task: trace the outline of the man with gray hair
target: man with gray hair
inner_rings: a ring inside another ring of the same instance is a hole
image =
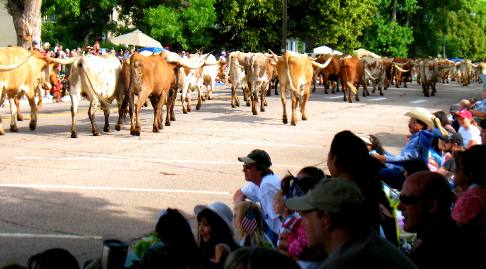
[[[300,211],[303,216],[303,224],[305,228],[308,240],[308,247],[326,251],[329,256],[319,268],[416,268],[412,261],[397,248],[385,239],[376,234],[367,220],[363,202],[364,198],[356,184],[350,181],[336,178],[322,180],[315,188],[303,196],[286,200],[285,204],[289,209]]]

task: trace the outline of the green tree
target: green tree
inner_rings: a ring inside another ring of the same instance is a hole
[[[464,57],[474,59],[480,59],[486,56],[486,2],[482,0],[418,0],[418,4],[422,10],[420,14],[416,14],[411,22],[414,28],[414,42],[412,46],[412,52],[416,57],[436,56],[442,54],[444,40],[447,57]]]
[[[108,31],[114,31],[115,25],[112,20],[113,11],[118,4],[118,0],[45,0],[42,9],[44,15],[51,15],[56,17],[56,22],[52,25],[47,24],[42,33],[54,39],[46,41],[57,41],[62,42],[65,46],[74,47],[93,42],[94,39],[99,39]]]
[[[288,11],[289,21],[289,36],[294,36],[306,41],[312,47],[318,45],[326,45],[344,52],[349,52],[360,47],[364,29],[372,23],[372,19],[377,10],[375,0],[349,0],[345,1],[337,0],[296,0],[294,1],[289,1]]]
[[[397,57],[408,57],[408,50],[413,41],[413,30],[409,23],[410,17],[418,10],[417,1],[415,0],[375,0],[378,9],[374,17],[372,25],[367,28],[362,40],[365,47],[372,51],[384,56]]]
[[[235,48],[247,51],[265,51],[268,49],[277,50],[280,46],[281,20],[282,0],[217,0],[215,4],[218,16],[217,34],[225,39],[219,39],[223,47]]]
[[[212,37],[206,33],[214,26],[216,19],[216,14],[214,8],[214,0],[189,0],[185,6],[177,5],[174,7],[165,5],[161,5],[147,9],[144,13],[144,18],[141,22],[144,28],[149,32],[151,36],[165,44],[169,44],[173,47],[187,49],[191,48],[194,49],[204,47],[209,48],[212,43]]]

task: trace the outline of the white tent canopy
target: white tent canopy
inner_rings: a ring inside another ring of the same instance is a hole
[[[321,46],[313,49],[313,54],[325,54],[338,55],[342,55],[343,53],[339,51],[335,50],[332,49],[332,48],[325,46]]]
[[[117,44],[130,45],[144,47],[153,47],[162,48],[162,47],[161,43],[147,35],[137,29],[135,31],[122,35],[112,38],[111,41],[112,43]]]

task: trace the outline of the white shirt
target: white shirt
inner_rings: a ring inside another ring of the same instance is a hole
[[[278,234],[281,226],[281,222],[278,214],[274,211],[273,204],[275,194],[280,190],[280,184],[281,179],[277,175],[273,174],[270,174],[263,177],[261,184],[258,186],[252,182],[248,182],[246,185],[241,188],[241,192],[249,199],[254,202],[259,202],[261,206],[266,224],[277,234]]]
[[[459,128],[458,133],[462,134],[464,146],[467,147],[468,144],[470,140],[472,140],[476,141],[476,144],[481,144],[482,142],[479,129],[476,126],[472,125],[467,129],[466,129],[462,126]]]

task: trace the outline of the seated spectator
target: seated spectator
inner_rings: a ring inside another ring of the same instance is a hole
[[[222,202],[214,202],[206,206],[204,205],[197,205],[194,210],[198,223],[198,235],[199,247],[202,255],[204,267],[207,268],[222,268],[227,255],[238,247],[233,238],[233,231],[232,220],[233,214],[230,208]]]
[[[479,123],[479,125],[481,128],[481,138],[482,144],[486,144],[486,119],[482,119]]]
[[[253,247],[273,248],[273,245],[265,237],[263,230],[263,218],[261,210],[257,204],[249,201],[244,201],[235,205],[234,212],[234,216],[233,221],[235,229],[235,235],[238,242],[240,246]]]
[[[268,249],[252,247],[252,248],[245,247],[235,251],[231,253],[231,254],[226,261],[224,267],[226,269],[262,269],[275,268],[296,269],[300,269],[296,262],[290,258],[282,254],[277,251]]]
[[[438,118],[443,128],[449,132],[450,133],[455,133],[457,132],[451,124],[451,123],[448,118],[447,114],[443,111],[437,111],[432,114]]]
[[[68,251],[64,249],[60,248],[52,248],[54,249],[49,249],[43,252],[36,254],[32,256],[28,259],[28,268],[31,269],[80,269],[79,264],[76,258]]]
[[[380,237],[374,232],[366,218],[368,213],[365,209],[364,198],[359,188],[353,181],[336,178],[331,178],[319,182],[314,188],[302,197],[292,198],[285,201],[286,206],[290,209],[299,211],[303,213],[303,223],[305,227],[308,239],[308,247],[327,252],[329,256],[319,268],[415,268],[412,262],[397,248],[385,239]]]
[[[481,97],[482,98],[481,100],[476,102],[473,107],[471,107],[470,111],[476,121],[479,121],[481,119],[486,119],[486,89],[483,89]]]
[[[484,246],[486,246],[486,170],[483,166],[486,159],[486,145],[476,145],[463,152],[458,152],[456,159],[456,168],[455,179],[457,186],[462,192],[455,204],[452,213],[452,218],[461,225],[470,229],[480,234]]]
[[[332,141],[328,155],[327,165],[332,177],[339,177],[353,182],[360,188],[361,192],[365,198],[365,202],[367,212],[366,216],[370,219],[373,228],[394,244],[398,246],[398,237],[396,231],[396,221],[392,213],[392,209],[385,193],[380,179],[379,172],[384,166],[376,159],[370,156],[364,141],[350,131],[341,131],[335,135]]]
[[[410,257],[415,264],[421,269],[430,268],[476,268],[473,264],[482,264],[475,261],[478,257],[477,249],[477,241],[457,225],[451,217],[451,208],[453,200],[453,194],[446,179],[441,175],[437,173],[423,171],[425,172],[418,172],[408,177],[405,182],[400,195],[398,209],[401,210],[404,218],[404,230],[408,232],[417,234],[416,240],[413,244]],[[451,259],[443,257],[447,253],[451,255]]]
[[[289,175],[282,179],[281,190],[284,199],[278,201],[276,194],[275,205],[283,209],[276,209],[277,212],[285,210],[288,215],[286,219],[283,219],[282,227],[279,236],[279,240],[278,247],[281,252],[297,260],[297,262],[302,269],[309,269],[318,268],[327,255],[310,248],[307,245],[308,241],[304,226],[302,224],[302,220],[301,216],[298,212],[289,210],[285,205],[284,200],[305,195],[309,191],[314,188],[317,183],[326,178],[325,174],[321,169],[311,166],[301,168],[296,177]]]
[[[384,162],[389,162],[399,164],[404,161],[416,159],[422,160],[424,164],[428,164],[433,141],[443,135],[447,135],[447,131],[441,126],[439,119],[427,111],[426,110],[418,108],[405,113],[405,116],[409,116],[410,118],[408,126],[410,134],[407,142],[398,156],[386,156],[378,154],[372,156]]]
[[[260,203],[264,218],[264,233],[271,241],[275,247],[278,239],[278,234],[281,224],[278,214],[274,211],[273,204],[274,196],[280,189],[280,179],[270,168],[272,164],[270,157],[265,150],[255,149],[246,156],[238,157],[239,161],[243,162],[243,171],[245,178],[245,180],[249,182],[243,187],[235,192],[233,199],[236,204],[247,199],[248,199],[254,202]]]
[[[169,208],[161,214],[155,230],[160,241],[160,242],[149,248],[142,257],[139,269],[164,268],[185,269],[198,268],[201,261],[201,257],[199,249],[196,243],[190,226],[186,219],[178,210]]]
[[[483,143],[481,141],[480,131],[478,127],[473,124],[474,120],[473,120],[471,112],[467,110],[462,110],[457,113],[457,118],[459,122],[460,126],[458,132],[462,135],[464,144],[466,149],[469,148],[474,145]]]
[[[441,138],[440,143],[442,151],[442,157],[441,164],[438,170],[436,171],[446,177],[449,181],[451,183],[455,170],[456,170],[455,159],[454,154],[455,156],[456,152],[464,151],[464,147],[462,135],[458,133],[449,133],[447,137]]]

